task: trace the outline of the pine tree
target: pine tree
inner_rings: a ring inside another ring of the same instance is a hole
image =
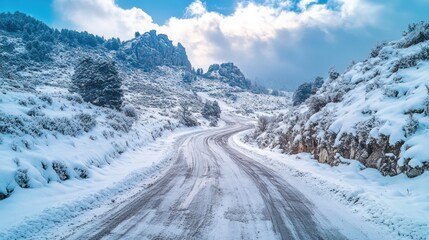
[[[80,61],[78,65],[76,66],[74,75],[72,77],[72,86],[71,91],[79,93],[85,101],[89,102],[95,105],[119,109],[122,103],[123,92],[121,88],[122,81],[114,62],[110,60],[98,58],[98,59],[87,57]]]

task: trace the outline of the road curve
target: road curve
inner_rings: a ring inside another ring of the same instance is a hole
[[[347,239],[333,227],[324,222],[315,205],[283,178],[273,171],[234,148],[228,141],[232,135],[250,127],[232,124],[220,129],[201,132],[182,138],[177,145],[177,152],[174,163],[164,176],[155,183],[122,205],[91,222],[84,225],[74,234],[66,239]]]

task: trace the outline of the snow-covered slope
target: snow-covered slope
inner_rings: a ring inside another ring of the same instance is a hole
[[[250,138],[255,137],[260,147],[279,148],[288,153],[310,152],[321,162],[337,165],[342,158],[357,159],[366,166],[379,169],[384,175],[394,175],[404,172],[411,178],[422,174],[424,170],[429,168],[429,154],[427,150],[429,137],[429,23],[412,24],[400,40],[381,44],[372,50],[370,58],[351,66],[342,74],[331,73],[320,90],[308,99],[305,103],[295,108],[287,114],[274,117],[268,127],[259,127]]]
[[[210,123],[201,116],[201,110],[206,99],[217,100],[222,103],[221,110],[245,113],[244,109],[255,111],[263,111],[265,105],[273,109],[284,108],[285,97],[276,97],[263,94],[252,94],[249,89],[229,86],[228,76],[207,78],[192,71],[184,48],[180,44],[175,47],[166,35],[158,35],[153,30],[126,42],[115,39],[106,40],[85,32],[81,33],[67,30],[58,31],[50,28],[41,22],[20,13],[10,14],[0,13],[0,200],[8,197],[18,188],[36,188],[46,186],[53,182],[64,182],[70,179],[91,178],[93,171],[98,170],[111,163],[126,151],[136,149],[153,141],[165,133],[182,126],[178,118],[179,106],[181,102],[185,102],[190,106],[190,110],[202,125],[208,126]],[[81,96],[69,92],[75,68],[82,58],[107,59],[115,64],[121,79],[121,87],[124,92],[122,110],[111,109],[97,106],[84,102]],[[229,94],[235,96],[234,101],[224,101]],[[191,82],[184,81],[187,75],[193,77]]]
[[[36,88],[26,87],[16,81],[0,79],[1,84],[0,89],[2,95],[0,103],[0,150],[1,154],[0,177],[0,200],[8,197],[17,187],[26,188],[35,188],[45,186],[51,182],[62,182],[74,178],[82,179],[91,177],[92,168],[100,168],[111,163],[121,154],[130,149],[134,149],[153,141],[165,131],[171,131],[178,127],[178,122],[148,109],[137,116],[131,118],[128,114],[107,108],[98,107],[88,103],[83,102],[79,95],[71,94],[64,88],[45,86],[40,86]]]
[[[243,89],[237,86],[233,87],[222,81],[213,80],[199,77],[196,81],[192,83],[192,89],[200,96],[204,99],[218,100],[222,104],[223,108],[232,112],[245,115],[272,114],[287,111],[291,105],[291,93],[282,91],[280,96],[275,96],[267,94],[255,94],[251,92],[243,90]]]

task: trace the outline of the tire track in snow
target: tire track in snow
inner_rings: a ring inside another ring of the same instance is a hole
[[[73,239],[223,239],[273,238],[286,239],[346,239],[338,231],[317,221],[321,216],[315,217],[315,206],[296,189],[271,170],[228,145],[228,139],[234,134],[249,128],[241,125],[230,125],[224,128],[202,132],[182,138],[176,145],[177,153],[174,163],[164,176],[151,186],[132,198],[125,204],[105,214],[98,219],[85,225],[83,229],[68,238]]]

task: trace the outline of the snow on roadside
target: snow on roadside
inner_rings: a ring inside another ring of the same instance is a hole
[[[176,130],[176,133],[162,137],[143,148],[133,151],[126,152],[116,161],[102,169],[95,167],[90,168],[91,178],[82,180],[74,179],[61,183],[53,183],[44,188],[26,189],[19,189],[8,198],[0,202],[0,239],[12,239],[29,238],[33,239],[56,238],[64,237],[68,232],[81,224],[89,221],[94,217],[113,208],[152,184],[159,177],[163,175],[163,171],[172,163],[172,158],[175,148],[170,147],[183,136],[192,132],[199,131],[199,129],[188,129],[186,130]]]
[[[137,113],[138,117],[128,116],[122,112],[106,108],[99,107],[83,102],[80,96],[68,93],[65,88],[43,86],[38,88],[19,86],[20,82],[0,80],[0,201],[24,189],[41,188],[57,182],[65,183],[72,179],[86,179],[92,177],[92,173],[89,169],[95,167],[101,168],[111,164],[122,154],[128,150],[136,149],[153,141],[164,134],[177,128],[179,122],[167,116],[161,116],[153,111],[147,110],[141,113]]]
[[[310,154],[287,155],[267,150],[260,149],[256,146],[248,145],[242,141],[242,137],[250,132],[246,131],[233,136],[234,143],[245,152],[257,155],[254,159],[293,179],[287,179],[309,186],[312,191],[328,201],[337,201],[367,221],[377,224],[383,232],[390,235],[387,239],[429,239],[429,194],[427,187],[429,180],[429,172],[411,180],[403,174],[392,177],[384,177],[377,169],[365,168],[359,161],[343,159],[344,164],[334,167],[316,162]]]

